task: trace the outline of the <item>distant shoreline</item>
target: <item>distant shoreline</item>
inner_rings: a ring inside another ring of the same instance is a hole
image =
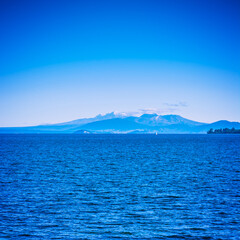
[[[73,135],[82,136],[87,136],[110,135],[115,135],[113,136],[122,135],[136,135],[134,136],[141,135],[150,135],[155,136],[167,135],[210,135],[207,133],[158,133],[158,135],[157,135],[153,133],[141,133],[137,134],[133,133],[95,133],[85,134],[67,133],[55,133],[57,132],[49,133],[13,133],[1,133],[0,131],[0,135],[64,135],[75,136]],[[213,134],[223,135],[227,135],[227,133],[215,133]],[[234,134],[238,134],[240,133],[236,133]]]

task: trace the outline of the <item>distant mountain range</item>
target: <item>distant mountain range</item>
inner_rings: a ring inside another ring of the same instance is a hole
[[[218,121],[210,124],[193,121],[182,117],[178,115],[168,115],[148,114],[144,114],[138,117],[136,116],[127,116],[120,114],[116,114],[113,112],[105,115],[98,115],[93,118],[88,118],[78,119],[73,121],[56,124],[43,125],[27,127],[4,127],[0,128],[0,133],[64,133],[87,134],[95,134],[104,133],[108,134],[117,133],[132,134],[161,133],[206,133],[210,129],[231,128],[240,129],[240,122],[231,122],[224,120]]]

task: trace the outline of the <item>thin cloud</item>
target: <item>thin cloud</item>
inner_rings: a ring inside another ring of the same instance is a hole
[[[189,105],[185,102],[179,102],[177,103],[164,103],[164,105],[171,107],[186,107]]]
[[[143,108],[136,110],[138,111],[133,111],[125,112],[115,111],[114,113],[120,117],[134,116],[138,116],[138,117],[144,114],[159,114],[157,115],[172,114],[178,112],[182,107],[186,107],[189,105],[185,102],[179,102],[177,103],[163,103],[161,108]]]

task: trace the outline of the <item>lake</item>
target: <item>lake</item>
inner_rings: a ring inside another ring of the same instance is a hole
[[[0,239],[142,239],[190,239],[194,240],[207,239],[240,239],[240,135],[108,135],[21,135],[0,135]]]

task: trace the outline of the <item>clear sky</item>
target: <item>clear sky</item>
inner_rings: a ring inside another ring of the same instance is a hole
[[[161,114],[179,114],[184,117],[198,121],[209,122],[225,119],[232,121],[240,121],[240,1],[222,0],[169,0],[163,1],[159,0],[79,1],[24,1],[0,0],[0,126],[23,126],[47,123],[56,123],[113,111],[124,112],[157,112]]]

